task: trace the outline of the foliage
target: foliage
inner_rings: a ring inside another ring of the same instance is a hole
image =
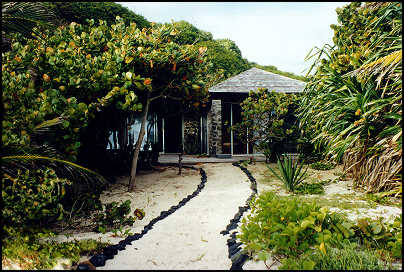
[[[39,169],[35,171],[31,170],[18,170],[16,177],[12,177],[4,173],[2,181],[2,192],[3,206],[2,213],[4,225],[22,225],[31,222],[36,222],[45,218],[54,217],[60,219],[63,217],[63,208],[60,202],[66,191],[66,187],[72,183],[68,180],[58,178],[52,169],[45,170]]]
[[[40,33],[38,30],[38,26],[46,27],[50,27],[56,25],[56,17],[54,13],[46,7],[43,3],[23,2],[2,2],[2,14],[1,18],[2,26],[2,38],[4,38],[12,33],[17,33],[21,34],[26,37],[31,38],[39,37]],[[5,41],[3,39],[2,43]]]
[[[285,186],[288,191],[294,192],[298,185],[302,183],[306,176],[307,168],[304,172],[302,171],[303,163],[299,164],[298,160],[294,161],[290,156],[284,156],[283,160],[278,157],[277,160],[277,164],[281,175],[279,175],[272,169],[267,164],[267,167],[279,180],[283,182]]]
[[[42,143],[57,146],[60,152],[70,160],[75,161],[82,141],[81,137],[87,136],[86,129],[88,122],[107,109],[124,112],[140,112],[152,100],[159,98],[180,99],[197,107],[201,102],[207,102],[207,89],[210,77],[204,69],[204,56],[206,49],[188,45],[179,45],[170,41],[177,33],[172,25],[139,30],[134,23],[127,27],[121,18],[117,18],[116,24],[109,27],[103,20],[97,26],[93,20],[89,20],[89,25],[82,25],[72,22],[68,27],[62,26],[50,33],[44,34],[47,38],[40,40],[28,40],[26,46],[18,42],[13,43],[14,50],[3,55],[2,78],[4,106],[6,110],[3,123],[4,132],[2,136],[4,145],[29,145],[33,129],[42,122],[61,116],[66,117],[60,125],[55,128],[54,137],[44,138]],[[105,136],[104,143],[108,140]]]
[[[87,19],[93,19],[97,22],[100,20],[106,21],[108,25],[114,24],[116,16],[122,17],[126,24],[135,23],[141,29],[150,27],[151,23],[141,15],[136,14],[127,8],[118,3],[110,2],[44,2],[43,4],[53,11],[65,24],[68,24],[74,22],[81,24],[87,24]]]
[[[141,220],[144,216],[144,211],[137,208],[134,212],[134,216],[128,216],[131,211],[131,206],[130,208],[131,200],[127,200],[119,205],[117,202],[112,202],[104,205],[103,209],[95,213],[96,226],[95,230],[104,233],[118,227],[127,226],[132,226],[136,219],[137,218]]]
[[[317,170],[329,170],[335,168],[335,164],[334,164],[331,162],[325,162],[317,161],[319,162],[315,162],[311,164],[310,165],[311,168]]]
[[[401,217],[396,218],[392,224],[364,218],[354,223],[348,220],[338,213],[330,213],[326,207],[320,207],[314,202],[306,202],[292,196],[284,197],[277,196],[272,192],[264,192],[252,203],[252,213],[242,220],[241,233],[237,236],[245,246],[245,251],[249,254],[262,260],[268,259],[271,254],[280,256],[300,258],[305,253],[312,249],[323,254],[330,254],[327,246],[341,248],[341,243],[347,242],[358,243],[368,248],[388,250],[392,256],[401,258],[401,238],[402,228]]]
[[[241,55],[240,50],[237,50],[238,48],[234,43],[229,40],[209,40],[197,43],[197,45],[207,47],[207,60],[209,61],[208,72],[214,74],[223,74],[223,79],[226,79],[230,77],[240,73],[250,68]],[[213,83],[218,83],[221,78],[220,78]]]
[[[58,259],[63,258],[70,259],[73,263],[77,263],[80,259],[81,256],[92,255],[101,252],[102,248],[110,244],[92,239],[89,239],[77,241],[77,240],[59,243],[51,240],[47,241],[40,241],[40,239],[54,236],[55,234],[46,230],[26,229],[6,228],[5,230],[8,235],[8,239],[2,239],[2,263],[3,267],[7,264],[7,260],[11,260],[20,264],[21,268],[26,269],[50,269],[56,264]]]
[[[256,255],[260,252],[275,254],[284,254],[288,256],[297,256],[306,251],[311,247],[323,248],[325,243],[329,242],[335,234],[331,233],[330,229],[330,225],[337,222],[338,218],[330,215],[326,208],[321,208],[313,203],[309,203],[299,202],[297,198],[293,197],[284,198],[278,197],[272,192],[265,192],[256,199],[252,206],[252,213],[244,219],[241,228],[240,241],[246,245],[245,249],[250,254]]]
[[[386,264],[377,257],[374,250],[371,250],[366,248],[362,248],[355,243],[346,242],[338,248],[326,246],[327,255],[317,251],[309,251],[299,258],[288,258],[283,261],[279,269],[284,270],[381,270],[392,269],[391,264]]]
[[[275,151],[276,145],[284,141],[296,141],[298,136],[297,127],[297,118],[293,115],[297,107],[298,96],[292,94],[288,94],[272,91],[262,88],[257,91],[250,91],[249,96],[241,103],[242,111],[242,122],[233,126],[234,131],[239,134],[241,139],[245,139],[259,149],[264,151],[268,159]]]
[[[402,23],[401,18],[402,14],[401,3],[386,2],[378,4],[354,2],[337,10],[339,25],[330,25],[334,32],[334,46],[327,45],[313,53],[309,53],[307,59],[316,58],[312,66],[314,74],[310,76],[301,105],[299,114],[303,135],[311,139],[316,148],[324,147],[327,157],[337,162],[342,160],[358,185],[365,186],[368,192],[377,192],[397,187],[397,174],[401,172],[401,132],[402,94],[401,73]]]
[[[324,185],[328,184],[330,180],[324,180],[317,182],[313,183],[303,182],[295,188],[294,192],[297,194],[323,194],[324,192]]]
[[[227,50],[231,51],[235,53],[239,56],[242,57],[242,55],[241,51],[234,41],[233,41],[229,39],[216,39],[215,41],[220,45],[224,47]]]
[[[296,75],[290,72],[287,72],[281,71],[276,67],[272,65],[260,65],[254,62],[249,62],[249,64],[253,67],[255,67],[272,73],[288,77],[294,79],[307,82],[307,78],[303,76]]]
[[[188,44],[194,44],[203,41],[207,41],[212,40],[213,36],[210,32],[203,31],[197,28],[193,25],[186,21],[182,20],[177,22],[173,22],[173,23],[175,27],[178,32],[173,38],[173,42],[174,42],[181,45]],[[169,25],[168,23],[165,25]]]

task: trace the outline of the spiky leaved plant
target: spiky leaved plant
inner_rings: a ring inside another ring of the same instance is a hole
[[[302,170],[303,166],[303,162],[299,164],[298,160],[294,160],[289,156],[285,155],[287,156],[283,156],[283,160],[277,156],[277,164],[281,175],[279,175],[271,168],[267,165],[268,169],[280,180],[284,183],[288,191],[293,192],[298,185],[304,180],[306,176],[307,168],[303,171]]]

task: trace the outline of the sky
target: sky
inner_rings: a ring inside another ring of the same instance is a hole
[[[184,20],[192,24],[201,30],[211,32],[214,39],[222,39],[226,38],[234,41],[240,49],[243,57],[261,65],[273,65],[282,71],[291,72],[298,75],[305,75],[312,61],[305,61],[305,57],[314,46],[321,47],[327,43],[332,44],[333,31],[330,27],[331,24],[337,24],[337,16],[335,9],[349,3],[347,2],[116,2],[145,17],[148,21],[161,23]]]

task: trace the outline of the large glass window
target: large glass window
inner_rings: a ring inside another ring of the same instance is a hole
[[[141,116],[136,116],[138,117],[132,118],[132,122],[129,117],[126,121],[127,127],[126,133],[127,139],[126,141],[128,145],[135,146],[137,140],[140,132],[141,126]],[[146,121],[146,128],[145,135],[142,142],[141,150],[144,150],[145,145],[148,140],[150,144],[149,149],[151,148],[151,145],[157,141],[156,117],[153,113],[153,115],[149,115]],[[109,136],[108,140],[107,149],[121,149],[118,138],[120,133],[116,130],[114,130],[109,132]]]

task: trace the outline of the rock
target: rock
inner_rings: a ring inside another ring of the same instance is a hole
[[[96,268],[89,260],[81,262],[77,267],[76,270],[96,270]]]
[[[90,258],[90,261],[95,267],[104,266],[106,261],[106,256],[103,254],[98,254],[94,255],[94,256]]]

